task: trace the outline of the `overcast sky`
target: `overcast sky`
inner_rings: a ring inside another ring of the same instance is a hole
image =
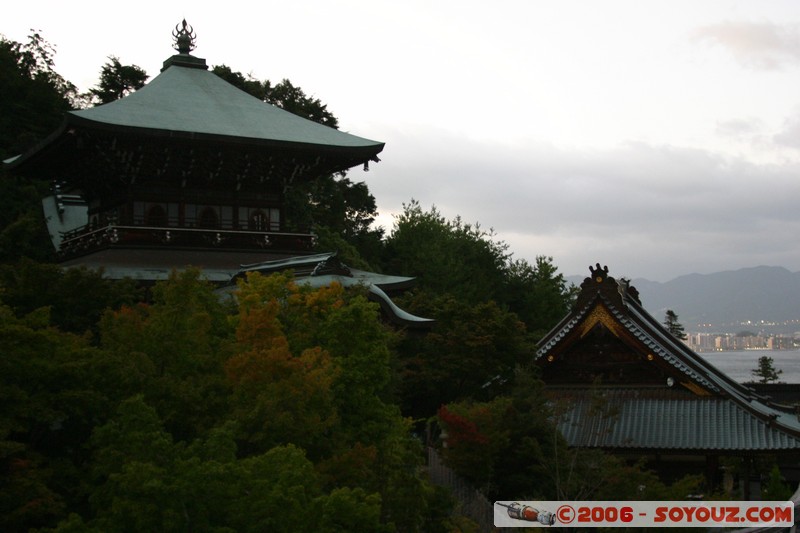
[[[164,59],[173,54],[171,31],[184,17],[197,33],[197,56],[273,82],[286,78],[329,105],[344,131],[387,143],[380,162],[367,173],[354,168],[350,179],[366,181],[378,204],[382,224],[391,231],[394,216],[413,198],[427,209],[434,205],[445,215],[492,228],[517,257],[533,262],[537,255],[551,256],[562,273],[588,275],[588,265],[606,264],[614,276],[667,281],[679,275],[772,265],[800,272],[800,1],[562,0],[297,0],[278,2],[71,2],[41,1],[4,5],[0,33],[21,42],[33,27],[57,47],[56,71],[84,91],[96,84],[100,69],[111,54],[156,76]]]

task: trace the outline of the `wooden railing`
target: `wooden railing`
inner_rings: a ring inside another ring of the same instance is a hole
[[[87,226],[63,233],[59,253],[64,257],[79,255],[117,245],[151,247],[180,247],[195,248],[288,250],[293,251],[309,251],[313,248],[315,235],[308,233],[238,230],[227,230],[207,228],[192,228],[139,226],[110,224],[104,227],[92,228]]]

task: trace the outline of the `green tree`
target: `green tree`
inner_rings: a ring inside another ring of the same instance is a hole
[[[404,307],[421,316],[435,317],[437,320],[430,332],[423,336],[407,335],[398,346],[398,361],[401,380],[399,391],[402,405],[405,413],[416,418],[427,418],[433,415],[440,405],[469,398],[485,401],[507,390],[516,366],[528,360],[533,346],[528,337],[525,326],[516,316],[492,301],[475,304],[463,302],[451,295],[438,295],[422,290],[401,300]]]
[[[543,393],[542,384],[532,370],[519,367],[513,377],[514,385],[510,394],[499,396],[487,402],[467,400],[446,405],[439,409],[438,420],[446,431],[446,447],[441,448],[445,462],[484,491],[488,498],[495,498],[504,493],[527,499],[548,498],[555,493],[555,481],[551,473],[550,465],[555,458],[554,449],[564,447],[563,440],[549,421],[550,411]]]
[[[458,473],[472,482],[490,498],[499,498],[503,494],[513,494],[521,499],[562,500],[583,500],[626,499],[630,500],[685,499],[685,495],[697,489],[703,476],[689,476],[667,486],[641,463],[628,463],[603,451],[577,447],[569,448],[554,424],[559,408],[548,401],[543,392],[543,385],[531,369],[519,368],[514,377],[514,385],[509,395],[499,396],[488,402],[464,401],[446,405],[439,410],[437,419],[447,433],[441,452],[446,463]],[[609,416],[601,401],[594,406],[598,409],[596,416]]]
[[[669,333],[680,340],[685,340],[688,338],[684,330],[684,326],[679,322],[677,314],[672,309],[668,309],[665,314],[664,322],[663,323]]]
[[[39,33],[32,30],[27,43],[22,44],[0,36],[0,160],[22,153],[48,134],[60,124],[64,112],[72,108],[76,104],[77,89],[56,72],[54,66],[55,47],[46,41]]]
[[[408,204],[404,204],[404,212],[396,217],[394,226],[386,241],[385,251],[386,257],[385,270],[415,276],[421,289],[438,294],[448,294],[467,302],[474,303],[498,300],[503,291],[506,262],[509,258],[507,244],[501,241],[495,241],[493,230],[483,230],[479,224],[467,224],[459,217],[448,221],[435,206],[428,211],[424,211],[418,201],[413,200]]]
[[[33,30],[26,43],[11,41],[0,35],[0,161],[24,153],[56,128],[63,119],[63,113],[78,105],[77,89],[55,71],[55,47]],[[13,261],[23,256],[41,260],[52,260],[55,256],[45,225],[40,201],[47,191],[50,184],[6,176],[4,169],[0,168],[0,262]]]
[[[459,217],[450,221],[434,207],[427,212],[413,199],[396,220],[393,230],[386,240],[384,270],[417,277],[417,288],[397,300],[401,307],[415,314],[437,320],[429,334],[423,337],[409,335],[398,345],[398,361],[401,374],[400,390],[404,412],[415,417],[426,418],[432,416],[440,405],[468,398],[485,401],[504,391],[516,366],[525,363],[537,338],[542,336],[564,316],[572,304],[576,291],[555,268],[550,257],[538,256],[534,266],[523,260],[512,260],[506,243],[496,240],[493,232],[482,230],[479,225],[466,224]]]
[[[777,465],[772,465],[766,485],[762,491],[762,499],[768,501],[789,501],[795,491],[789,486]]]
[[[327,105],[322,103],[319,98],[308,96],[300,87],[294,86],[288,79],[284,79],[273,87],[268,80],[264,82],[265,96],[263,100],[294,114],[332,128],[338,129],[338,120],[332,113],[327,110]]]
[[[380,320],[378,306],[368,301],[361,290],[344,290],[338,283],[318,289],[295,284],[288,275],[262,276],[254,273],[240,284],[237,299],[239,306],[237,337],[240,351],[226,366],[236,388],[241,386],[240,376],[254,379],[253,397],[269,418],[259,417],[263,425],[274,424],[272,430],[263,435],[308,446],[309,457],[315,461],[326,489],[346,486],[380,494],[382,523],[393,523],[402,531],[419,531],[432,515],[429,502],[435,493],[420,473],[422,454],[418,443],[410,434],[410,422],[402,418],[399,408],[393,401],[393,362],[391,348],[395,337]],[[259,398],[260,391],[267,391],[270,398],[265,405]],[[278,425],[283,417],[293,428]],[[307,360],[308,354],[316,354],[314,360]],[[246,422],[247,416],[236,416]]]
[[[95,105],[105,104],[118,100],[143,87],[149,76],[144,70],[135,65],[121,65],[119,58],[113,55],[108,57],[109,61],[102,66],[99,83],[96,87],[89,90],[88,96]]]
[[[207,439],[196,439],[187,447],[175,442],[164,429],[156,411],[139,395],[121,403],[116,417],[98,429],[93,436],[95,489],[90,499],[94,512],[87,525],[101,531],[276,531],[317,530],[321,525],[321,514],[306,512],[326,502],[312,464],[301,449],[293,445],[275,447],[263,453],[239,459],[229,424],[210,433]]]
[[[3,347],[0,357],[0,468],[4,481],[0,486],[0,528],[4,531],[26,531],[30,528],[53,526],[64,511],[80,509],[85,501],[83,468],[87,461],[86,445],[95,424],[104,422],[112,413],[120,397],[139,386],[139,372],[131,360],[121,359],[90,345],[87,338],[61,332],[51,326],[47,308],[41,308],[19,318],[9,308],[0,304],[0,343]]]
[[[79,267],[65,269],[55,264],[39,263],[30,259],[24,258],[12,264],[0,264],[0,288],[4,302],[11,307],[18,316],[22,316],[44,307],[49,308],[51,323],[63,331],[81,334],[88,332],[96,333],[98,321],[107,309],[116,309],[125,304],[129,305],[141,298],[141,291],[129,280],[115,281],[104,278],[101,272]]]
[[[4,214],[0,216],[0,263],[12,263],[24,257],[43,262],[53,262],[56,257],[55,250],[50,239],[41,204],[41,198],[47,194],[48,188],[42,181],[30,181],[16,177],[3,176],[0,182],[0,206],[10,204]],[[0,170],[0,176],[4,172]]]
[[[237,309],[226,308],[195,270],[174,274],[151,290],[152,301],[105,311],[99,327],[100,347],[90,344],[91,337],[63,333],[52,327],[46,306],[19,318],[8,306],[0,306],[0,468],[0,530],[12,531],[55,527],[57,531],[345,531],[354,527],[375,531],[441,531],[449,521],[449,505],[424,477],[421,444],[411,433],[411,422],[403,418],[393,396],[393,335],[380,321],[377,307],[365,299],[364,291],[345,291],[338,285],[318,289],[294,284],[291,276],[252,276],[239,288]]]
[[[239,310],[237,335],[240,355],[230,359],[226,365],[230,377],[239,383],[255,372],[264,372],[257,390],[264,391],[267,381],[290,374],[288,369],[282,372],[266,371],[269,366],[293,365],[309,379],[308,387],[301,387],[299,380],[291,388],[299,387],[296,395],[288,389],[281,395],[288,403],[282,409],[312,401],[315,407],[298,408],[309,416],[316,415],[319,432],[326,430],[324,421],[338,419],[338,437],[348,442],[358,441],[365,445],[378,444],[392,425],[399,422],[398,414],[388,403],[391,372],[390,333],[380,321],[377,306],[358,294],[348,293],[338,284],[317,289],[295,285],[288,276],[274,275],[269,277],[252,274],[240,285],[238,294]],[[334,395],[335,417],[330,411],[330,397],[314,399],[314,389],[319,394],[329,390]],[[302,413],[295,413],[286,419],[289,424],[302,417]],[[314,377],[315,368],[321,373]]]
[[[757,383],[765,384],[779,381],[780,375],[784,372],[780,369],[776,369],[774,365],[774,359],[768,356],[761,356],[758,360],[758,366],[751,371],[752,376],[757,379]]]
[[[266,101],[266,91],[265,87],[266,83],[255,79],[250,75],[246,76],[240,72],[234,71],[229,66],[224,65],[217,65],[212,68],[212,72],[229,83],[255,97],[262,101]]]
[[[537,256],[533,265],[524,260],[509,261],[505,282],[505,291],[502,298],[511,311],[515,312],[526,325],[534,339],[540,339],[567,314],[578,292],[578,288],[568,282],[564,276],[558,272],[552,257]]]
[[[320,99],[309,96],[299,87],[293,85],[288,79],[284,79],[274,86],[270,80],[258,81],[250,75],[245,76],[240,72],[234,71],[225,64],[212,67],[212,72],[226,81],[257,98],[294,114],[332,128],[338,129],[338,120],[327,108],[326,104],[322,103]]]
[[[313,181],[307,192],[311,199],[313,207],[311,214],[312,224],[329,228],[340,233],[345,239],[352,240],[359,237],[364,238],[374,232],[380,237],[382,232],[370,229],[377,213],[377,208],[375,200],[364,182],[355,183],[343,176],[338,177],[328,176]]]
[[[167,429],[179,440],[186,440],[196,436],[214,425],[227,409],[229,387],[226,383],[223,371],[224,360],[229,356],[232,333],[225,307],[213,291],[214,287],[195,268],[180,272],[172,272],[169,280],[157,283],[152,290],[152,304],[141,303],[104,314],[99,326],[101,346],[117,356],[133,359],[145,377],[141,391],[149,404],[156,408]]]
[[[278,306],[275,300],[254,301],[252,294],[241,294],[242,301],[249,303],[240,313],[237,328],[237,353],[225,363],[226,374],[233,389],[233,418],[238,421],[246,452],[264,451],[274,446],[290,442],[312,452],[317,457],[330,449],[326,446],[332,428],[339,420],[334,404],[332,386],[336,371],[328,353],[318,348],[306,348],[296,358],[289,349],[289,343],[278,320]],[[259,276],[253,275],[250,284],[242,285],[242,291],[252,290],[252,285],[258,285]]]
[[[317,238],[313,248],[321,253],[327,253],[333,251],[337,252],[337,258],[343,263],[349,267],[368,271],[374,269],[363,255],[360,250],[365,251],[369,257],[379,257],[382,245],[381,241],[377,241],[374,246],[367,248],[361,244],[358,248],[343,238],[340,233],[323,226],[314,226],[314,232]]]

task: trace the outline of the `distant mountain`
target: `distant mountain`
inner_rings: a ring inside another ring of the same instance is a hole
[[[630,283],[638,289],[643,306],[656,318],[662,318],[667,309],[672,309],[688,331],[710,331],[735,332],[748,329],[757,331],[763,329],[771,332],[800,330],[800,322],[785,326],[763,327],[759,325],[762,321],[782,324],[791,321],[800,321],[800,272],[793,273],[782,267],[759,266],[751,268],[707,274],[692,274],[681,276],[665,283],[655,282],[644,279],[635,279]],[[579,286],[584,278],[572,275],[569,280]],[[753,322],[752,328],[746,325],[747,321]]]

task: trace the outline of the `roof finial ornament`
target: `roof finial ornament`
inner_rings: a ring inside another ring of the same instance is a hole
[[[195,40],[196,36],[192,27],[193,26],[188,25],[184,18],[181,24],[176,25],[175,29],[172,33],[175,42],[173,46],[180,54],[188,54],[196,48]]]
[[[589,267],[592,275],[596,283],[603,283],[608,275],[608,268],[609,267],[605,266],[601,269],[600,263],[596,263],[596,268]]]

